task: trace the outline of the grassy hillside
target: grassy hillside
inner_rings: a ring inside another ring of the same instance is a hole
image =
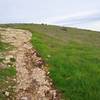
[[[32,43],[34,48],[36,48],[43,58],[48,65],[48,67],[50,71],[50,75],[53,80],[55,87],[58,88],[61,93],[62,93],[64,100],[100,100],[100,55],[100,34],[99,32],[82,30],[73,28],[69,28],[54,26],[45,25],[29,24],[16,24],[11,25],[0,25],[3,27],[8,27],[24,29],[31,31],[33,35],[32,38]]]

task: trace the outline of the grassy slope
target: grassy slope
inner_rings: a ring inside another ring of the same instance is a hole
[[[4,25],[4,27],[7,26],[5,27],[11,26],[9,27],[25,29],[31,31],[33,34],[32,40],[33,46],[37,49],[44,59],[49,65],[50,74],[56,87],[61,91],[65,100],[100,100],[100,55],[100,33],[98,32],[89,31],[81,30],[73,28],[64,28],[55,26],[39,25],[35,25],[29,24],[31,25],[20,24],[22,25]]]
[[[10,92],[10,96],[13,96],[14,95],[14,91],[13,87],[15,84],[15,82],[13,82],[13,78],[14,78],[16,74],[16,70],[15,67],[11,67],[1,68],[0,66],[0,100],[7,100],[7,97],[5,95],[5,91]],[[2,52],[3,53],[11,49],[13,47],[11,46],[7,43],[1,42],[1,36],[0,38],[0,63],[3,63],[3,59],[4,60],[6,59],[2,56]],[[10,97],[9,98],[10,100]]]

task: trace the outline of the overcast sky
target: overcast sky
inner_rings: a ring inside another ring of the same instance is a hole
[[[100,32],[100,0],[0,0],[0,23],[24,23],[28,22],[35,23],[43,23],[54,24],[68,26],[84,28],[86,28],[94,30],[99,30]]]

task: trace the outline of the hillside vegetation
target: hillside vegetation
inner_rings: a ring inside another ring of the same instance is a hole
[[[12,88],[15,86],[15,83],[13,79],[15,78],[16,74],[16,70],[14,66],[10,64],[12,64],[12,60],[10,63],[5,64],[4,62],[6,59],[5,54],[3,53],[8,53],[6,52],[12,49],[12,46],[7,43],[1,41],[2,40],[0,35],[0,99],[1,100],[8,100],[6,99],[10,92],[10,96],[9,99],[14,98],[14,94],[15,96],[14,91],[16,89]],[[1,33],[1,29],[0,31]]]
[[[43,25],[31,24],[11,24],[7,25],[0,25],[2,27],[9,27],[27,30],[31,31],[33,35],[32,38],[32,43],[34,48],[36,48],[46,63],[49,69],[50,73],[50,75],[56,88],[62,93],[64,100],[100,100],[100,55],[100,32],[91,31],[87,30],[83,30],[72,28],[62,27],[46,25],[42,24]]]

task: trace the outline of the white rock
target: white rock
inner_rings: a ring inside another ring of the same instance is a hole
[[[26,97],[22,97],[21,100],[28,100],[28,98]]]
[[[51,72],[47,72],[48,76],[50,73]]]
[[[6,60],[10,60],[10,58],[13,58],[13,55],[8,55],[6,58]]]
[[[7,96],[9,96],[9,92],[6,91],[5,94]]]

